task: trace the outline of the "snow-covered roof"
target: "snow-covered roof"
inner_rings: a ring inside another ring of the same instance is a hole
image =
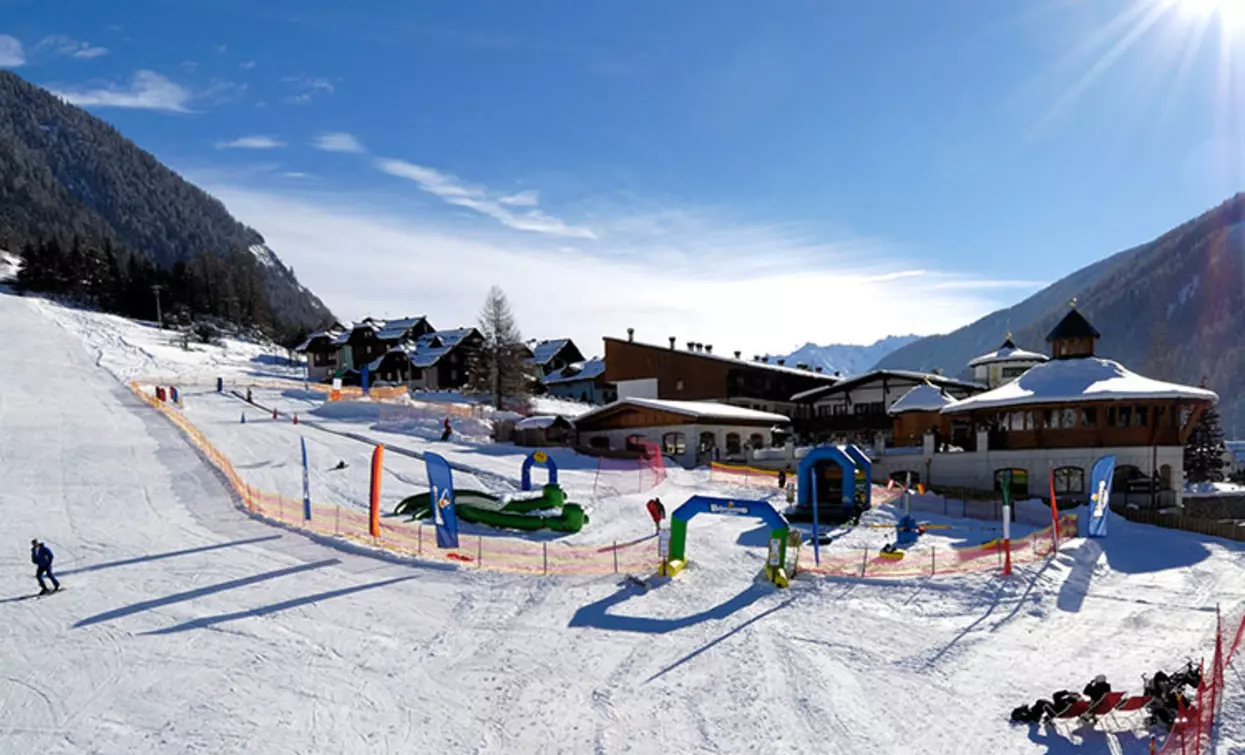
[[[416,343],[412,364],[421,369],[434,366],[440,358],[451,352],[468,336],[475,332],[475,328],[460,328],[455,330],[439,331],[426,334],[418,339]]]
[[[863,385],[889,378],[904,380],[911,380],[918,383],[927,382],[943,388],[956,388],[968,391],[979,391],[985,386],[935,374],[915,371],[891,369],[880,369],[841,379],[833,385],[825,386],[801,392],[792,396],[791,400],[798,403],[812,399],[816,400],[829,396],[848,392]]]
[[[330,330],[319,330],[308,335],[305,341],[296,347],[294,351],[302,352],[306,350],[315,339],[322,338],[328,338],[333,343],[337,332]]]
[[[708,401],[688,401],[627,397],[605,406],[590,411],[576,418],[576,423],[605,412],[627,405],[653,409],[694,418],[727,421],[761,422],[779,424],[789,423],[790,419],[783,415]]]
[[[538,342],[533,349],[533,361],[539,365],[543,365],[551,360],[564,348],[571,343],[571,339],[554,339]]]
[[[390,321],[386,322],[377,335],[377,337],[383,340],[396,340],[401,338],[405,335],[407,331],[423,322],[426,322],[426,317],[422,316],[417,316]]]
[[[939,411],[944,407],[954,402],[954,399],[948,396],[939,388],[927,382],[913,388],[891,404],[888,410],[891,415],[919,411],[924,412]]]
[[[1045,362],[1049,360],[1046,355],[1016,347],[1010,337],[999,348],[994,351],[984,354],[973,359],[968,363],[968,367],[973,367],[1002,362]]]
[[[953,403],[942,409],[942,413],[955,413],[988,408],[1050,403],[1151,399],[1184,399],[1217,401],[1218,395],[1209,390],[1151,379],[1132,372],[1119,363],[1112,360],[1094,357],[1054,360],[1036,365],[1014,381],[994,389]]]
[[[543,379],[544,384],[548,385],[588,380],[594,380],[602,375],[605,370],[605,362],[601,359],[595,359],[574,363],[552,373]]]
[[[516,430],[539,429],[545,429],[554,425],[560,421],[569,423],[566,419],[558,415],[552,415],[550,416],[534,416],[525,418],[517,422],[514,426]]]

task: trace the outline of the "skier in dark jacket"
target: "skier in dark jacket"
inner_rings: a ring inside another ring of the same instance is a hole
[[[1092,703],[1096,703],[1102,699],[1107,694],[1111,692],[1111,687],[1104,675],[1099,674],[1083,689],[1083,694]]]
[[[443,425],[443,431],[441,437],[441,441],[444,442],[448,441],[452,433],[452,428],[449,417],[445,417]]]
[[[54,557],[51,550],[37,539],[32,539],[31,546],[31,561],[37,566],[36,577],[41,589],[40,595],[60,590],[60,583],[53,574],[52,567]],[[44,580],[45,574],[53,585],[53,590],[49,590]]]

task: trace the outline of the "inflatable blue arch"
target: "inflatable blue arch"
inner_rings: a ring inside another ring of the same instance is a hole
[[[872,465],[867,456],[854,445],[838,446],[825,445],[816,447],[803,457],[799,463],[797,471],[797,505],[803,508],[813,506],[816,493],[816,470],[819,463],[829,461],[839,466],[843,473],[843,481],[840,504],[844,507],[851,508],[857,506],[855,482],[857,471],[863,472],[866,484],[864,491],[863,509],[871,507],[871,497]],[[817,501],[817,503],[833,503]]]
[[[526,491],[532,490],[531,475],[531,469],[534,464],[544,466],[548,472],[547,484],[558,485],[558,469],[554,460],[543,451],[535,451],[524,460],[521,471],[521,490]]]
[[[760,518],[770,529],[770,550],[765,569],[766,577],[781,587],[786,586],[788,578],[784,570],[787,544],[790,526],[786,518],[772,507],[767,500],[742,500],[696,495],[689,499],[672,513],[670,519],[670,541],[668,555],[662,566],[662,573],[667,576],[674,576],[686,565],[686,543],[688,522],[698,514],[707,513]]]

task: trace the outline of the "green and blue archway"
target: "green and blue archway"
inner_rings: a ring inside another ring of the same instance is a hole
[[[546,468],[548,472],[547,485],[558,485],[558,469],[555,461],[546,452],[538,450],[529,455],[524,461],[521,470],[521,491],[528,491],[532,490],[531,471],[533,465],[537,464]]]
[[[670,542],[667,556],[662,565],[662,574],[669,577],[677,574],[686,564],[686,543],[688,522],[697,515],[704,513],[760,518],[770,528],[769,549],[765,568],[767,579],[784,588],[789,580],[785,571],[786,551],[790,525],[785,517],[764,500],[739,500],[697,495],[689,499],[675,510],[670,517]]]

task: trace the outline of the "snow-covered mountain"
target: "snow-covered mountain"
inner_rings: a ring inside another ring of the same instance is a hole
[[[818,345],[809,342],[790,354],[783,357],[788,365],[804,363],[812,367],[822,367],[825,372],[831,373],[838,371],[845,375],[860,374],[871,369],[881,360],[895,351],[920,339],[916,334],[904,336],[889,336],[868,345],[838,344]]]

